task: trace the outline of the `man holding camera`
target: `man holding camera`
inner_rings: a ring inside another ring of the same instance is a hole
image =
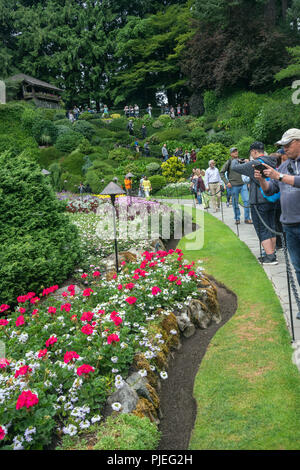
[[[277,163],[276,158],[266,156],[264,153],[264,144],[261,142],[254,142],[249,148],[250,158],[254,161],[245,161],[236,159],[232,161],[231,169],[236,172],[249,177],[250,179],[250,192],[249,199],[253,224],[258,237],[265,251],[266,255],[259,259],[260,262],[265,265],[277,265],[278,263],[275,252],[276,242],[276,237],[273,231],[275,231],[275,204],[269,200],[263,193],[257,180],[254,176],[254,170],[255,166],[259,167],[264,163],[268,164],[270,167],[275,168]]]
[[[263,172],[255,170],[254,175],[266,195],[269,195],[280,192],[280,197],[282,212],[281,221],[286,237],[287,247],[296,272],[298,283],[300,286],[300,129],[290,129],[283,134],[281,140],[275,144],[282,146],[288,159],[281,164],[277,171],[271,166],[264,164],[265,169]],[[266,177],[271,178],[270,182],[265,180]],[[300,319],[300,311],[296,318]]]

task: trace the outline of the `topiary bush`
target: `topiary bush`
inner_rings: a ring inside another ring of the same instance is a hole
[[[73,125],[73,130],[83,135],[86,139],[91,140],[96,131],[95,127],[91,124],[89,122],[83,121],[79,121],[78,119]]]
[[[201,149],[197,154],[197,163],[199,168],[204,169],[208,168],[210,160],[214,160],[218,169],[220,169],[230,156],[229,153],[229,149],[220,143],[213,143],[205,146],[201,148]]]
[[[67,134],[70,133],[70,127],[66,125],[57,125],[56,128],[57,126],[57,130],[58,132],[57,137],[58,137],[63,134]]]
[[[167,181],[165,176],[159,175],[155,175],[150,177],[149,176],[150,183],[151,181],[152,193],[154,194],[160,190],[166,185]]]
[[[71,131],[67,134],[63,134],[58,137],[55,146],[58,150],[65,153],[69,153],[76,149],[80,143],[83,139],[83,135],[76,132]]]
[[[164,127],[163,121],[162,123],[161,120],[157,120],[152,123],[152,127],[155,129],[158,129]]]
[[[170,157],[166,162],[162,163],[161,167],[162,169],[162,175],[166,178],[167,182],[177,182],[183,176],[184,172],[184,164],[176,157]]]
[[[63,125],[69,127],[71,129],[73,126],[72,122],[69,119],[65,118],[64,119],[60,119],[56,121],[54,121],[54,124],[57,126]]]
[[[161,166],[159,163],[154,162],[152,163],[151,163],[146,166],[146,170],[148,175],[153,175],[157,174],[160,170]]]
[[[71,224],[63,212],[63,204],[58,201],[52,188],[41,173],[40,167],[23,154],[13,158],[7,151],[0,156],[0,220],[1,226],[6,228],[0,232],[0,303],[16,304],[17,296],[25,294],[30,290],[39,295],[43,286],[47,287],[64,281],[70,274],[80,259],[81,255],[78,235],[76,227]]]

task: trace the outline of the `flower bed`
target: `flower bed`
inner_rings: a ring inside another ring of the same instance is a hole
[[[145,252],[141,263],[123,264],[122,272],[108,281],[97,271],[86,272],[80,276],[89,285],[76,295],[74,286],[68,286],[59,301],[48,295],[56,292],[58,285],[44,290],[42,294],[29,293],[18,298],[18,306],[12,313],[7,305],[1,305],[0,312],[10,315],[0,320],[0,339],[6,346],[6,356],[0,361],[0,445],[6,449],[41,449],[50,444],[55,436],[72,435],[82,432],[101,420],[101,412],[108,396],[123,386],[129,368],[137,354],[143,355],[150,365],[152,374],[159,374],[162,379],[168,376],[162,365],[160,354],[164,349],[178,343],[178,329],[176,323],[165,337],[157,332],[162,321],[172,314],[173,308],[182,309],[183,303],[200,296],[196,286],[201,280],[201,268],[183,264],[181,250]],[[142,363],[140,375],[148,375]],[[120,410],[119,403],[113,403],[113,409]]]

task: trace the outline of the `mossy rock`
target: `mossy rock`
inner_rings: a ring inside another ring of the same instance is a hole
[[[156,387],[158,379],[155,373],[151,370],[149,362],[147,360],[142,353],[137,353],[134,357],[133,362],[133,366],[136,370],[145,369],[147,372],[147,379],[151,386]]]
[[[145,398],[140,398],[137,404],[136,409],[131,413],[141,418],[145,417],[149,418],[152,423],[154,423],[157,421],[158,415],[157,417],[157,412],[154,406],[150,401]]]

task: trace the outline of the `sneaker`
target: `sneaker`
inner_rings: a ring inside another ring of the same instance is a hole
[[[252,220],[248,219],[249,220],[245,220],[245,224],[253,224]]]
[[[266,255],[266,256],[262,258],[261,263],[264,265],[278,265],[278,261],[275,255]]]
[[[235,223],[236,225],[240,224],[240,220],[236,220]]]

